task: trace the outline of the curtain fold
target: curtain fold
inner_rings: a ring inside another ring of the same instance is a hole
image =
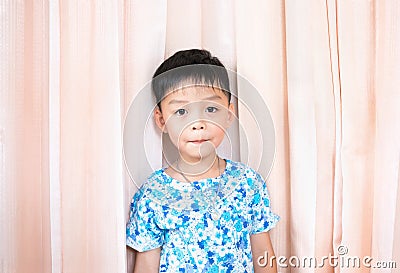
[[[237,72],[249,80],[261,94],[270,111],[275,127],[275,138],[276,152],[272,170],[267,180],[269,190],[271,194],[272,205],[281,217],[279,224],[271,232],[273,245],[277,256],[291,254],[291,219],[290,198],[291,191],[289,182],[290,178],[289,141],[288,118],[288,105],[286,49],[286,39],[285,30],[286,26],[284,1],[259,1],[251,4],[240,1],[235,1],[235,12]],[[239,111],[239,122],[247,123],[242,118]],[[280,268],[281,272],[289,272],[284,268]],[[239,88],[238,93],[246,91]],[[247,132],[250,137],[252,132]]]
[[[21,2],[12,1],[1,3],[1,97],[1,202],[1,219],[0,224],[1,242],[1,272],[45,272],[51,270],[50,239],[50,214],[48,210],[49,200],[49,179],[48,134],[49,130],[48,117],[48,44],[47,19],[48,9],[45,4],[38,2]]]
[[[399,85],[400,80],[398,76],[400,69],[400,29],[399,25],[400,3],[393,1],[375,4],[375,23],[374,27],[376,35],[374,39],[375,49],[375,57],[373,61],[375,70],[374,81],[375,100],[371,102],[375,109],[374,117],[375,125],[375,146],[371,147],[375,156],[372,165],[374,170],[373,179],[372,213],[371,256],[381,260],[390,260],[397,261],[397,268],[399,268],[400,254],[400,188],[400,125],[399,121],[400,113],[399,103],[400,99]],[[390,270],[372,269],[371,272],[390,272]]]
[[[254,85],[269,108],[274,123],[276,152],[273,167],[267,178],[273,209],[282,218],[271,234],[276,256],[316,257],[318,264],[325,255],[372,257],[373,261],[395,261],[400,266],[400,103],[400,4],[396,1],[349,1],[337,0],[315,1],[182,1],[93,0],[49,1],[0,1],[0,272],[131,272],[134,259],[125,246],[125,226],[131,197],[137,188],[127,167],[123,152],[132,154],[139,170],[149,163],[154,169],[162,166],[161,135],[150,121],[145,129],[146,143],[146,158],[138,157],[134,151],[123,150],[123,130],[130,105],[142,92],[159,64],[179,49],[205,48],[220,58],[224,64]],[[325,266],[298,267],[290,266],[279,268],[279,272],[397,272],[397,268],[333,267],[325,260]],[[232,152],[232,158],[245,160],[245,141],[239,127],[234,127],[231,142],[221,148],[222,153]],[[240,124],[252,122],[243,105],[235,101]],[[247,95],[247,89],[235,78],[239,97]],[[256,129],[247,129],[246,136],[256,140]],[[250,141],[250,156],[261,148]],[[138,107],[147,110],[152,104],[150,99]],[[151,117],[151,113],[144,113],[143,118]],[[145,134],[137,128],[134,134]],[[259,170],[266,177],[268,170]]]
[[[63,272],[123,272],[125,268],[124,225],[125,221],[123,199],[124,189],[122,181],[121,140],[122,125],[121,114],[119,48],[120,43],[118,14],[120,14],[118,2],[102,1],[60,1],[60,154],[61,230],[62,268]]]
[[[298,2],[286,2],[286,28],[288,112],[289,141],[290,153],[291,223],[291,246],[292,252],[301,257],[321,257],[333,252],[332,246],[333,228],[333,188],[335,148],[335,120],[334,93],[332,81],[327,10],[326,3],[320,1],[311,6],[302,5]],[[314,268],[294,268],[290,272],[314,272]],[[316,271],[333,272],[327,265],[325,269]],[[320,23],[315,25],[315,20]]]

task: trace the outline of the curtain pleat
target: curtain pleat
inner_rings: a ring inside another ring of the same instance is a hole
[[[62,255],[62,272],[125,272],[124,222],[125,223],[122,175],[121,144],[122,121],[121,116],[119,49],[119,28],[117,19],[120,12],[117,2],[103,1],[60,1],[60,8],[60,172]]]
[[[61,217],[60,213],[61,209],[60,174],[60,101],[60,22],[59,5],[58,1],[53,1],[49,3],[49,27],[48,25],[49,37],[48,41],[49,47],[48,75],[49,79],[49,107],[48,111],[49,115],[49,195],[50,227],[51,247],[51,272],[62,272],[62,250]]]
[[[259,92],[269,108],[275,127],[275,138],[276,152],[273,167],[267,181],[269,190],[271,194],[272,205],[281,217],[280,224],[271,231],[273,245],[277,256],[291,253],[290,220],[290,186],[289,182],[290,176],[289,171],[290,167],[289,154],[289,145],[287,90],[286,38],[285,33],[285,5],[283,1],[254,1],[250,4],[242,1],[235,1],[235,20],[237,72],[251,82]],[[242,115],[239,108],[239,120],[242,124],[248,122]],[[239,97],[247,92],[238,87]],[[289,268],[280,268],[281,272],[289,272]],[[258,144],[252,143],[253,149],[258,149]],[[247,132],[250,138],[253,132]],[[264,172],[267,170],[259,170]]]
[[[342,213],[341,217],[342,229],[341,244],[346,246],[350,255],[357,255],[361,257],[371,254],[371,249],[373,208],[374,156],[376,128],[375,91],[375,7],[373,2],[346,3],[339,1],[337,13],[338,19],[338,45],[340,64],[342,125],[341,170],[343,183],[342,190]],[[354,272],[354,268],[343,268],[339,272]],[[369,272],[369,268],[360,268],[359,272]]]
[[[1,3],[1,94],[1,149],[2,153],[1,180],[1,244],[1,268],[3,272],[45,272],[51,270],[49,210],[48,212],[49,195],[48,120],[48,35],[47,6],[40,2],[30,1],[22,2],[10,1]]]
[[[335,118],[334,95],[332,81],[330,48],[329,43],[329,33],[326,3],[320,1],[310,5],[303,5],[298,2],[287,2],[285,7],[286,15],[287,84],[288,100],[288,110],[290,177],[291,214],[291,253],[301,257],[320,257],[332,252],[333,222],[333,195],[335,144]],[[316,270],[312,267],[300,268],[294,268],[289,272],[333,272],[327,265],[324,269]]]
[[[373,180],[374,184],[372,189],[373,195],[371,202],[372,217],[371,251],[370,255],[378,260],[389,261],[397,261],[397,268],[399,267],[400,255],[400,172],[400,125],[399,121],[400,115],[400,95],[399,88],[400,80],[398,76],[400,71],[400,28],[398,19],[400,15],[400,4],[395,1],[389,1],[378,5],[377,2],[374,7],[375,11],[375,53],[374,66],[375,70],[374,87],[375,100],[373,102],[375,109],[375,146],[370,148],[374,154],[373,172]],[[395,270],[375,268],[370,271],[374,273],[381,272],[395,272]]]

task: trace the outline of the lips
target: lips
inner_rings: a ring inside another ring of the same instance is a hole
[[[195,144],[200,144],[206,141],[208,141],[208,139],[199,139],[201,140],[196,140],[190,141],[188,142]]]

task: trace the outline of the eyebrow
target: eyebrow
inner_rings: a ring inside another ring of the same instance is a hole
[[[168,104],[172,104],[185,103],[189,103],[189,101],[185,100],[180,100],[175,99],[171,100]],[[216,95],[212,95],[212,96],[202,99],[205,100],[216,100],[223,99],[220,96]]]

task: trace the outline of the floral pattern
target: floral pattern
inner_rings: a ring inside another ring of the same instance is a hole
[[[190,183],[178,181],[166,174],[164,168],[155,171],[140,188],[133,197],[131,205],[130,218],[126,228],[127,245],[141,252],[161,247],[160,272],[254,272],[251,252],[250,235],[267,231],[276,225],[279,217],[270,210],[270,200],[266,184],[260,174],[243,164],[226,159],[226,170],[218,177],[199,180]]]

